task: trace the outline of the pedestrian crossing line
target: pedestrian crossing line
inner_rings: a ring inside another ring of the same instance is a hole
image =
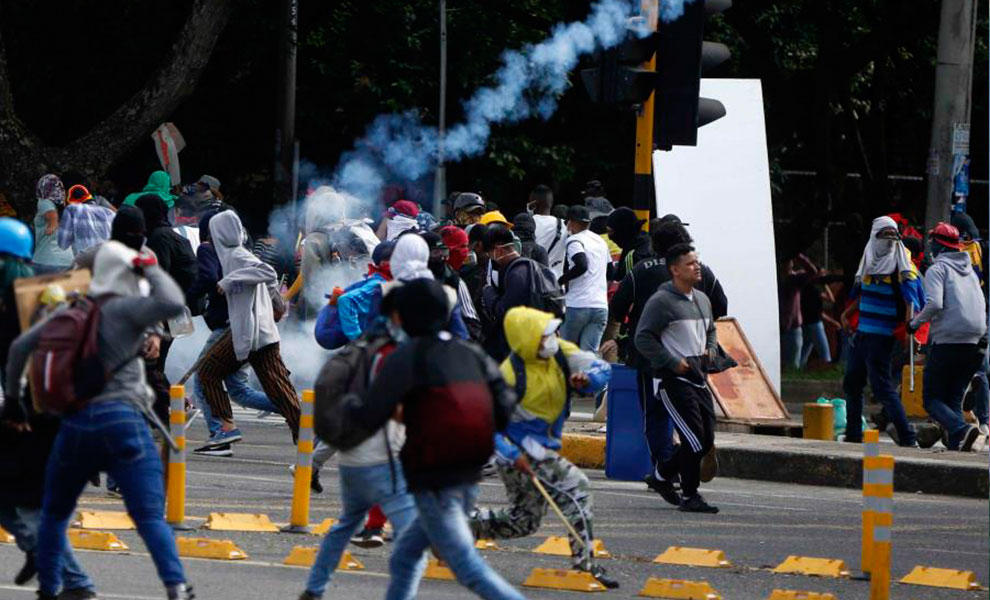
[[[117,598],[125,600],[161,600],[161,595],[154,596],[136,595],[131,593],[125,594],[118,594],[101,590],[99,592],[99,598]],[[24,597],[35,597],[36,593],[36,589],[27,588],[23,587],[4,584],[0,584],[0,590],[20,592],[26,595]]]

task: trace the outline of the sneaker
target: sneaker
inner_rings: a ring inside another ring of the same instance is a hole
[[[273,414],[271,411],[258,411],[256,414],[256,419],[264,419],[268,417]]]
[[[300,595],[298,600],[320,600],[321,596],[318,596],[307,591],[305,591]]]
[[[51,595],[44,592],[39,589],[36,593],[37,600],[58,600],[57,596]]]
[[[605,569],[599,565],[595,565],[586,571],[589,573],[603,586],[608,589],[615,589],[619,588],[619,582],[606,575]],[[584,570],[579,568],[576,570]]]
[[[989,428],[987,424],[980,424],[978,427],[982,435],[986,436],[990,436],[990,426]]]
[[[167,600],[192,600],[196,597],[193,591],[193,587],[186,584],[175,584],[166,588],[167,596]]]
[[[674,506],[680,506],[681,502],[681,496],[674,487],[673,483],[668,480],[660,480],[653,474],[645,476],[644,481],[648,486],[652,490],[659,494],[665,501]]]
[[[242,440],[241,432],[236,428],[228,430],[221,429],[216,434],[212,435],[204,447],[212,447],[235,443]]]
[[[313,469],[311,477],[311,490],[316,493],[322,493],[324,489],[320,481],[319,474],[319,470]]]
[[[193,451],[196,455],[205,456],[228,457],[234,456],[233,455],[232,447],[230,443],[226,443],[218,446],[205,445],[195,449]]]
[[[99,598],[94,590],[87,588],[77,588],[73,589],[64,590],[57,596],[58,600],[90,600]]]
[[[25,563],[17,574],[14,579],[14,583],[19,586],[23,586],[36,576],[37,570],[33,552],[28,552],[25,556]]]
[[[962,442],[959,448],[960,451],[964,452],[968,452],[972,451],[975,444],[981,436],[979,428],[975,426],[970,426],[968,430],[965,434]]]
[[[699,478],[702,483],[707,483],[713,480],[718,475],[718,463],[717,448],[713,445],[709,451],[703,456],[700,465],[700,473]]]
[[[942,437],[942,428],[936,424],[925,424],[917,427],[917,442],[920,447],[926,449],[933,447]]]
[[[351,538],[350,542],[356,546],[367,549],[376,548],[380,547],[384,545],[384,541],[381,530],[372,530],[364,529],[359,533]]]
[[[498,469],[494,459],[494,457],[484,464],[482,470],[482,475],[487,478],[494,477],[498,475]]]
[[[718,508],[707,503],[700,494],[688,498],[684,498],[679,506],[679,510],[684,512],[705,513],[715,514],[719,512]]]

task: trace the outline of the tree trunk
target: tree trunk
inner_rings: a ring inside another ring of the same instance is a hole
[[[33,214],[33,192],[35,180],[46,172],[57,172],[71,168],[89,176],[101,176],[118,160],[164,121],[193,91],[229,18],[232,8],[232,0],[195,0],[184,25],[160,67],[140,90],[105,119],[79,138],[62,146],[46,146],[17,116],[9,82],[5,46],[0,35],[0,190],[5,190],[22,219]]]

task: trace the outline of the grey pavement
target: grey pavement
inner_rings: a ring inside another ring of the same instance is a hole
[[[718,516],[681,514],[639,483],[607,481],[600,471],[589,471],[595,491],[595,534],[615,557],[601,562],[623,585],[607,596],[633,598],[649,576],[708,581],[726,599],[765,599],[774,588],[834,592],[839,599],[868,598],[869,582],[771,574],[768,570],[792,554],[845,560],[853,572],[859,564],[861,496],[857,490],[719,478],[702,488],[708,500],[722,508]],[[189,457],[187,515],[203,518],[211,511],[263,512],[280,524],[288,521],[292,483],[287,468],[294,455],[287,427],[276,416],[257,421],[252,412],[234,411],[246,440],[236,445],[234,458]],[[987,500],[917,494],[895,494],[892,578],[896,580],[916,565],[972,570],[984,586],[990,581],[990,521]],[[303,586],[307,570],[279,564],[295,545],[317,545],[316,536],[275,533],[213,532],[200,530],[186,535],[231,539],[250,556],[244,562],[183,559],[190,581],[195,585],[200,599],[232,600],[295,599]],[[142,542],[134,531],[120,531],[116,534],[132,548],[129,553],[79,552],[80,559],[95,579],[104,598],[161,599],[164,595]],[[512,583],[520,585],[533,567],[566,568],[570,560],[530,552],[549,535],[565,535],[564,527],[548,514],[537,536],[498,542],[504,550],[482,552],[487,560]],[[375,550],[350,549],[367,566],[364,571],[338,573],[327,593],[327,598],[381,598],[387,585],[387,559],[390,546]],[[686,546],[723,550],[733,568],[713,569],[652,564],[651,559],[669,546]],[[0,545],[0,598],[27,599],[34,593],[10,583],[22,557],[13,545]],[[967,592],[893,584],[891,598],[920,600],[986,598],[987,591]],[[336,468],[332,461],[321,477],[327,490],[312,499],[311,522],[338,514]],[[423,581],[419,598],[463,598],[471,595],[454,582]],[[123,510],[121,502],[91,488],[80,501],[80,508]],[[506,503],[499,480],[487,479],[482,482],[482,503],[497,506]],[[561,598],[575,593],[524,589],[528,598]],[[190,448],[206,437],[201,420],[192,426]]]

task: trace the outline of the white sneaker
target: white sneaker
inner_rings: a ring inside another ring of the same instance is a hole
[[[980,424],[978,427],[982,435],[986,436],[990,436],[990,426],[989,428],[987,424]]]

